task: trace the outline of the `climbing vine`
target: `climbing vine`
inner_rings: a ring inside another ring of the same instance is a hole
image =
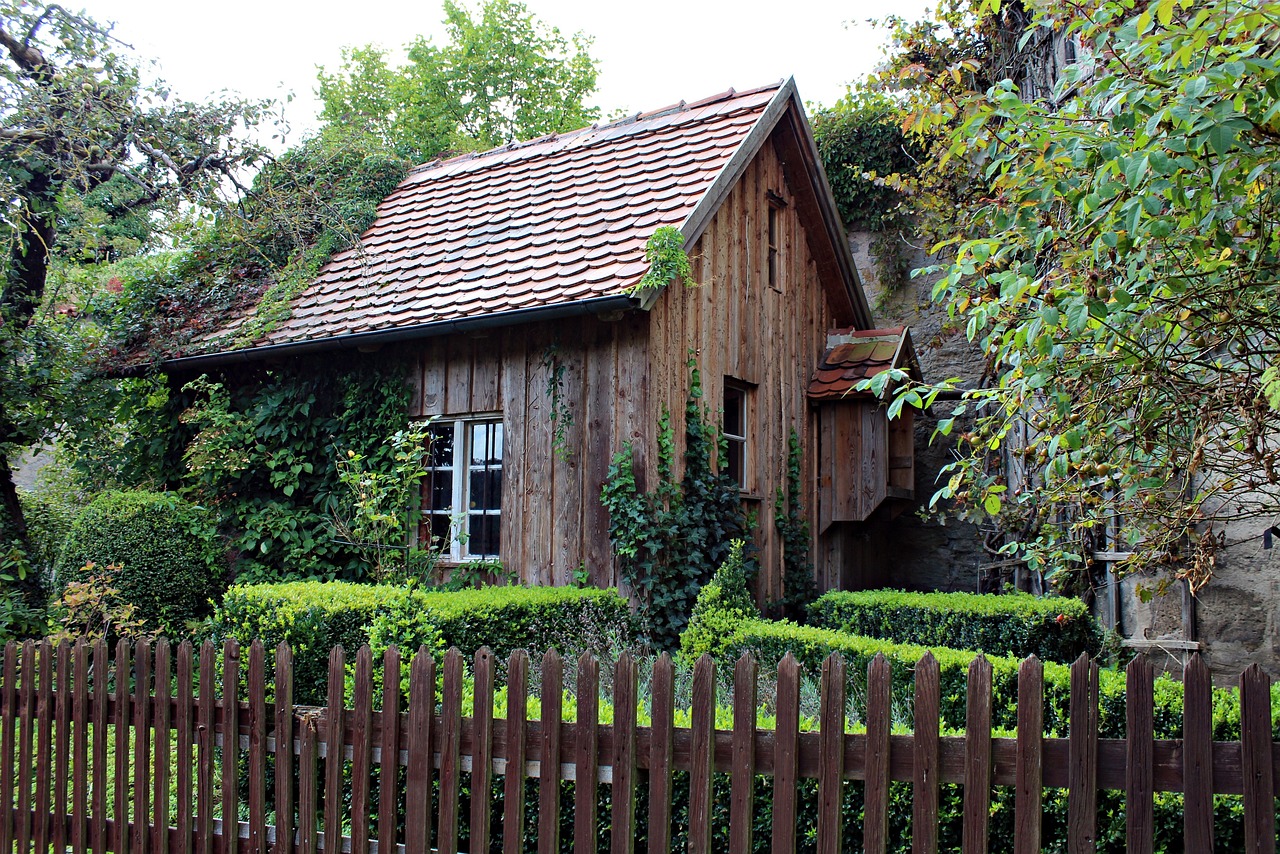
[[[685,237],[677,227],[665,226],[657,229],[647,242],[645,249],[645,261],[650,264],[649,269],[629,292],[635,294],[664,287],[677,278],[684,282],[687,287],[696,287],[697,283],[694,279],[689,257],[684,248]]]
[[[652,491],[641,491],[635,473],[633,448],[629,443],[612,459],[601,499],[610,517],[609,531],[622,574],[640,603],[640,612],[649,642],[658,649],[676,650],[699,591],[729,555],[733,539],[750,540],[755,521],[743,512],[737,481],[712,467],[712,449],[724,444],[723,434],[711,423],[711,411],[703,406],[700,373],[690,358],[691,385],[685,411],[685,448],[683,477],[676,481],[674,428],[665,408],[659,420],[657,442],[657,484]],[[747,560],[751,577],[758,571],[758,564],[752,554]],[[722,446],[720,460],[727,449]]]
[[[564,377],[567,367],[559,360],[559,345],[553,342],[543,351],[542,362],[548,373],[546,392],[551,404],[550,415],[553,431],[553,450],[563,460],[567,461],[573,452],[568,441],[568,430],[573,426],[574,416],[564,397]]]
[[[778,487],[775,499],[774,525],[783,546],[783,598],[772,604],[788,619],[803,621],[806,615],[806,606],[817,597],[817,589],[813,577],[813,566],[810,556],[810,532],[801,497],[802,493],[801,444],[797,431],[793,428],[790,432],[786,487]]]

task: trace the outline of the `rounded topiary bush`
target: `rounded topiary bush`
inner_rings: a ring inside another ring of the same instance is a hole
[[[92,562],[98,572],[109,566],[117,566],[111,581],[124,601],[136,606],[138,617],[150,627],[173,637],[188,633],[187,624],[210,613],[210,600],[220,595],[227,583],[225,551],[216,532],[216,523],[205,510],[172,494],[141,491],[103,492],[87,505],[74,522],[55,567],[55,577],[58,588],[92,574],[83,569]]]

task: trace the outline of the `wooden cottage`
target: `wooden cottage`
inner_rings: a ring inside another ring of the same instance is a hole
[[[915,369],[909,334],[903,329],[876,331],[794,83],[677,104],[620,121],[419,166],[386,198],[357,248],[336,255],[292,305],[291,315],[250,349],[177,358],[166,367],[184,373],[247,358],[275,358],[346,347],[353,354],[391,348],[414,366],[413,418],[433,418],[435,441],[424,528],[448,540],[453,561],[496,557],[529,584],[564,584],[583,566],[601,586],[617,583],[600,493],[611,457],[629,441],[650,475],[661,409],[680,415],[689,389],[687,361],[692,350],[702,373],[707,401],[723,409],[731,459],[718,462],[740,476],[743,501],[758,514],[764,598],[781,595],[781,550],[773,525],[774,495],[785,482],[789,431],[802,436],[806,509],[812,523],[819,587],[855,587],[884,578],[864,558],[867,528],[913,494],[911,421],[888,423],[881,402],[853,391],[857,381],[891,365]],[[646,270],[645,242],[663,225],[681,230],[697,286],[672,286],[628,296]]]

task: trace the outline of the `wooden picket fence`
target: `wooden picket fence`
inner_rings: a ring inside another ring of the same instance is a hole
[[[771,851],[786,854],[796,849],[797,780],[818,780],[817,851],[886,851],[890,781],[910,782],[913,797],[912,850],[937,851],[939,784],[963,783],[963,851],[987,852],[991,786],[1015,786],[1015,835],[999,847],[1027,853],[1040,851],[1043,789],[1069,788],[1069,851],[1094,852],[1098,790],[1124,790],[1129,852],[1152,850],[1154,792],[1184,792],[1186,851],[1212,851],[1214,793],[1243,795],[1247,852],[1275,852],[1274,798],[1280,755],[1272,741],[1269,680],[1255,665],[1241,676],[1241,741],[1212,741],[1210,673],[1197,655],[1186,667],[1184,739],[1153,739],[1153,673],[1141,658],[1128,668],[1126,740],[1098,738],[1098,667],[1084,656],[1071,667],[1070,738],[1043,738],[1043,667],[1032,657],[1019,670],[1017,738],[992,738],[992,667],[980,656],[969,669],[965,736],[939,737],[939,665],[929,654],[914,667],[914,735],[890,733],[890,662],[879,656],[868,665],[866,733],[846,733],[845,665],[834,655],[821,666],[819,731],[800,732],[800,667],[789,654],[777,667],[775,730],[757,729],[757,664],[745,655],[734,668],[733,729],[715,729],[716,665],[706,656],[694,668],[690,727],[674,727],[674,668],[666,655],[654,661],[650,684],[651,726],[637,726],[637,661],[623,654],[613,671],[613,724],[599,725],[599,663],[587,654],[576,663],[576,723],[562,723],[563,662],[551,651],[541,663],[542,721],[525,719],[531,663],[520,651],[507,664],[507,720],[493,718],[495,658],[485,649],[473,658],[474,714],[463,717],[464,660],[455,650],[445,656],[438,703],[435,659],[421,650],[410,665],[408,709],[401,710],[399,653],[386,651],[381,709],[374,700],[374,659],[366,646],[356,654],[351,708],[344,703],[347,672],[341,647],[329,655],[328,707],[294,706],[291,652],[281,644],[270,683],[262,644],[249,647],[242,700],[241,650],[231,641],[220,651],[159,643],[119,644],[112,659],[105,645],[10,644],[5,648],[0,698],[0,850],[156,854],[316,854],[337,838],[352,854],[456,852],[460,835],[460,775],[469,774],[470,792],[487,793],[500,775],[502,797],[470,799],[469,850],[490,851],[497,823],[504,853],[521,851],[526,778],[537,778],[537,851],[560,851],[561,780],[594,781],[611,785],[611,851],[632,853],[637,843],[637,787],[648,789],[647,851],[672,851],[673,771],[689,773],[689,850],[711,850],[713,774],[728,772],[730,851],[752,851],[754,787],[759,776],[773,777]],[[574,785],[573,844],[577,853],[597,850],[597,786]],[[841,795],[849,781],[863,781],[865,810],[861,839],[842,839]],[[247,806],[241,811],[242,780],[247,780]]]

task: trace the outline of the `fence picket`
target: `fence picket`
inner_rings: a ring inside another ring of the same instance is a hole
[[[25,854],[30,844],[32,831],[30,815],[32,775],[35,761],[34,748],[35,709],[36,649],[34,641],[28,640],[23,644],[22,655],[20,707],[22,715],[19,728],[19,750],[17,760],[17,789],[16,808],[18,812],[14,834],[19,854]]]
[[[651,741],[650,745],[648,854],[669,854],[671,847],[672,775],[674,740],[674,667],[671,659],[664,651],[654,663],[651,684]]]
[[[1097,800],[1098,704],[1099,677],[1097,664],[1083,651],[1071,670],[1069,741],[1068,845],[1069,854],[1090,854],[1096,850]]]
[[[695,663],[693,679],[690,762],[689,850],[696,854],[709,854],[711,846],[711,800],[714,747],[716,695],[715,662],[709,654],[704,653]]]
[[[150,710],[152,651],[148,641],[138,641],[135,647],[134,698],[133,702],[134,722],[134,774],[133,851],[137,854],[146,854],[149,847],[150,783],[151,759],[150,750]]]
[[[529,656],[522,648],[511,653],[508,664],[506,735],[506,766],[503,784],[503,854],[519,854],[523,849],[523,835],[525,823],[525,790],[528,728],[527,717]]]
[[[615,666],[614,679],[614,740],[611,761],[613,777],[612,783],[611,854],[633,854],[635,847],[636,754],[637,674],[634,660],[628,652],[622,652]]]
[[[0,807],[7,817],[14,806],[14,754],[17,723],[19,719],[17,683],[17,645],[13,640],[5,643],[2,676],[0,687]],[[14,821],[0,819],[0,851],[12,852],[14,840]]]
[[[1212,687],[1210,673],[1199,653],[1193,653],[1184,669],[1183,755],[1182,778],[1184,782],[1184,850],[1209,852],[1213,850],[1213,797],[1212,728]]]
[[[754,656],[746,651],[736,663],[734,683],[732,757],[730,808],[730,849],[734,851],[752,851],[754,814],[754,790],[756,769],[755,752],[755,735],[758,698],[758,667]]]
[[[343,775],[344,757],[343,742],[345,698],[345,657],[344,648],[340,645],[332,648],[329,659],[324,732],[323,741],[325,756],[325,776],[322,796],[323,812],[323,848],[329,854],[341,851],[342,826]]]
[[[560,764],[559,760],[563,682],[563,666],[560,656],[552,649],[544,655],[542,668],[540,730],[538,845],[538,854],[559,854]]]
[[[171,648],[168,640],[161,638],[155,647],[154,692],[155,703],[154,722],[154,791],[152,801],[154,815],[151,846],[152,854],[169,854],[169,825],[171,740]]]
[[[838,653],[831,653],[822,664],[820,692],[820,734],[819,751],[817,851],[821,854],[838,854],[842,849],[842,818],[841,814],[844,768],[845,692],[846,671],[843,657]]]
[[[1043,758],[1042,749],[1043,727],[1043,664],[1032,654],[1020,664],[1018,675],[1017,730],[1015,800],[1014,854],[1037,854],[1041,851]]]
[[[986,854],[988,847],[991,789],[992,755],[991,730],[992,700],[992,666],[984,655],[979,654],[970,664],[968,671],[966,702],[965,766],[963,796],[963,854]]]
[[[490,843],[492,761],[494,656],[488,647],[482,647],[475,652],[473,668],[473,705],[470,831],[470,851],[488,851]]]
[[[577,668],[577,720],[575,728],[574,841],[575,853],[594,854],[597,848],[596,832],[597,828],[596,814],[598,763],[597,751],[598,741],[598,706],[599,672],[598,661],[587,651],[579,657]]]
[[[90,714],[89,681],[89,646],[82,640],[76,643],[73,653],[74,665],[73,684],[73,736],[71,814],[71,840],[72,854],[85,854],[88,844],[88,789],[90,777],[88,727]],[[0,801],[7,810],[11,802],[0,794]],[[0,843],[0,850],[9,850],[6,846]],[[0,792],[5,791],[0,783]]]
[[[36,764],[33,842],[36,852],[45,852],[49,848],[51,824],[49,815],[51,807],[52,733],[54,696],[53,691],[53,651],[49,641],[38,644],[37,719]]]
[[[1270,679],[1256,663],[1249,666],[1240,677],[1241,729],[1241,743],[1245,822],[1245,851],[1249,854],[1273,854],[1276,850],[1276,832],[1273,767],[1273,751],[1270,702]]]
[[[68,799],[71,742],[70,725],[71,699],[71,683],[70,644],[66,641],[58,643],[56,653],[54,749],[53,786],[53,810],[51,836],[51,844],[54,851],[61,854],[67,849]]]
[[[301,724],[299,731],[298,777],[298,854],[317,854],[317,806],[318,788],[317,745],[318,737],[315,717],[308,716]]]
[[[382,738],[381,743],[381,761],[379,767],[378,845],[381,852],[395,851],[396,839],[400,744],[401,740],[400,725],[401,660],[398,648],[391,646],[384,651],[382,664],[383,676],[383,700],[380,714]]]
[[[93,735],[92,755],[93,777],[91,788],[91,801],[92,823],[90,828],[89,843],[95,852],[106,852],[108,843],[107,832],[108,805],[107,796],[108,752],[107,747],[109,675],[109,656],[106,641],[100,638],[93,646],[93,683],[94,691],[91,708]]]
[[[431,733],[435,702],[435,661],[428,649],[422,645],[411,661],[407,740],[408,764],[406,771],[405,828],[405,854],[427,854],[431,828],[431,792],[432,748]]]
[[[286,642],[282,641],[277,647],[275,655],[274,687],[275,708],[274,735],[276,747],[274,761],[275,812],[276,838],[272,854],[289,854],[292,850],[295,836],[294,813],[294,772],[293,768],[294,720],[293,697],[293,662],[291,650]]]
[[[926,652],[915,667],[914,706],[913,820],[912,825],[913,851],[928,854],[937,851],[938,842],[939,768],[939,723],[940,699],[939,666],[932,653]]]
[[[796,846],[796,815],[797,803],[796,782],[798,774],[799,696],[800,666],[789,651],[778,665],[774,773],[772,851],[776,854],[793,854]]]
[[[193,724],[194,699],[193,688],[193,654],[191,642],[184,640],[178,647],[176,666],[177,700],[174,720],[177,756],[175,783],[176,807],[175,811],[176,845],[174,854],[188,854],[192,849],[192,789],[195,735]]]
[[[248,850],[254,854],[266,854],[267,846],[266,821],[266,740],[267,736],[266,703],[265,652],[261,639],[254,639],[250,645],[247,670],[247,698],[249,706],[248,785],[248,804],[249,825]]]
[[[222,757],[222,783],[221,792],[222,838],[220,854],[236,854],[239,844],[238,816],[239,728],[239,695],[240,649],[235,640],[227,639],[223,646],[221,711],[223,743]]]
[[[869,854],[884,854],[887,847],[887,825],[890,770],[890,700],[891,666],[883,654],[878,653],[868,665],[867,689],[864,833],[864,850]]]
[[[115,774],[114,809],[112,817],[115,823],[115,831],[113,835],[113,850],[119,854],[127,854],[129,847],[129,755],[130,751],[129,728],[130,697],[129,689],[132,672],[130,644],[122,638],[117,644],[114,670],[116,711],[114,733],[114,768]]]
[[[458,786],[460,770],[461,711],[463,671],[461,652],[455,647],[449,649],[445,657],[441,715],[443,724],[440,742],[440,783],[438,833],[438,849],[441,854],[458,854],[458,813],[459,799]]]
[[[370,797],[372,759],[372,654],[369,646],[365,644],[358,649],[356,656],[352,708],[351,740],[352,744],[351,788],[351,854],[367,854],[369,849]]]
[[[197,743],[196,802],[196,835],[195,842],[196,854],[214,854],[213,843],[213,795],[215,771],[215,752],[216,734],[215,653],[213,644],[208,640],[202,644],[199,659],[199,691],[196,739]]]
[[[1126,673],[1126,848],[1129,854],[1152,854],[1151,830],[1154,821],[1153,706],[1153,673],[1151,665],[1145,657],[1139,656],[1129,663]]]

